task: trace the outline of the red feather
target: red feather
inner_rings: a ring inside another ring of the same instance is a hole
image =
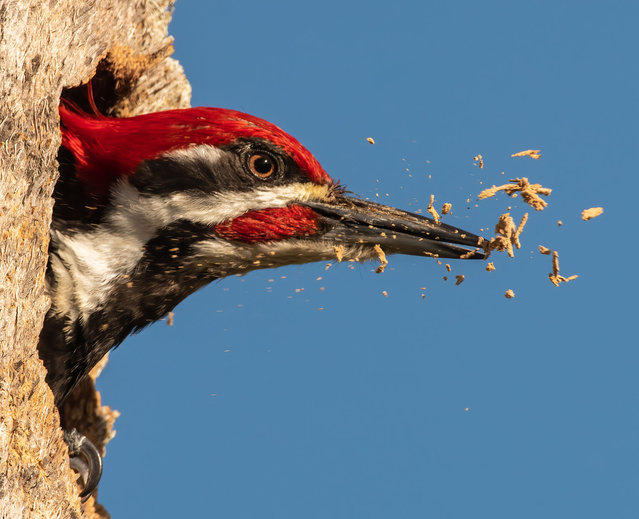
[[[312,154],[295,139],[275,125],[259,118],[233,110],[203,107],[159,112],[128,118],[95,117],[72,109],[63,103],[59,108],[62,127],[62,144],[72,152],[76,161],[76,174],[92,193],[99,196],[104,195],[112,183],[119,178],[133,174],[138,164],[142,161],[158,157],[168,152],[201,144],[219,146],[231,143],[240,138],[262,138],[275,144],[291,156],[312,181],[321,184],[333,182]]]
[[[215,229],[219,236],[227,240],[255,243],[274,241],[294,237],[301,237],[315,235],[318,230],[318,215],[310,208],[297,205],[294,205],[282,208],[273,208],[261,210],[251,211],[241,216],[217,225]]]

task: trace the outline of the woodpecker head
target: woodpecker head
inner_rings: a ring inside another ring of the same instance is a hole
[[[363,260],[378,256],[373,247],[377,243],[387,252],[452,258],[484,256],[453,245],[479,246],[480,237],[433,220],[348,196],[327,174],[312,154],[295,139],[273,124],[253,116],[230,110],[214,108],[175,110],[122,119],[85,116],[62,105],[60,109],[64,145],[74,156],[76,176],[92,199],[112,207],[110,219],[126,219],[136,233],[147,238],[157,237],[165,228],[181,224],[195,233],[190,244],[190,259],[221,270],[221,275],[293,263],[302,263],[335,258],[335,247],[343,246],[343,259]]]
[[[89,116],[62,104],[60,108],[63,146],[69,153],[74,178],[62,178],[56,193],[48,282],[54,305],[47,319],[52,331],[63,325],[67,344],[83,341],[86,351],[106,350],[122,341],[126,335],[161,317],[194,290],[217,278],[263,268],[334,259],[337,252],[345,261],[377,258],[376,244],[388,254],[398,253],[446,258],[483,258],[478,236],[424,217],[352,197],[330,178],[311,153],[279,127],[251,115],[219,108],[198,108],[161,112],[123,119]],[[64,189],[65,182],[76,190]]]

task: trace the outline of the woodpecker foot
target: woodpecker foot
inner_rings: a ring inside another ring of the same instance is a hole
[[[100,480],[102,473],[102,459],[96,447],[86,437],[82,435],[75,429],[64,431],[64,441],[68,444],[70,459],[70,465],[73,470],[80,474],[83,482],[84,488],[80,494],[83,503],[87,500],[90,495],[96,488]]]

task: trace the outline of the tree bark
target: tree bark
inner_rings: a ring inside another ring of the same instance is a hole
[[[60,143],[58,107],[63,90],[89,81],[98,70],[110,77],[114,86],[108,113],[115,115],[128,115],[189,105],[190,88],[178,63],[170,58],[172,40],[167,35],[172,9],[171,0],[0,0],[0,518],[80,518],[109,517],[92,496],[84,505],[79,502],[76,476],[69,467],[68,452],[60,427],[60,416],[45,380],[45,371],[37,352],[38,335],[49,304],[45,284],[48,240],[53,202],[51,196],[57,176],[56,154]],[[62,411],[68,423],[89,425],[91,439],[102,449],[113,434],[111,427],[117,413],[102,405],[91,381],[87,381]]]

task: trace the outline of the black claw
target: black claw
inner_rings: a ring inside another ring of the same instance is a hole
[[[75,429],[64,431],[64,439],[68,446],[69,450],[71,468],[80,474],[84,483],[84,488],[80,494],[83,502],[87,500],[90,495],[96,488],[101,478],[102,472],[102,459],[96,447],[86,437],[82,435]]]

